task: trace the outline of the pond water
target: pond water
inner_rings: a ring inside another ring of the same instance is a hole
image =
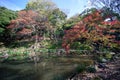
[[[30,62],[10,61],[2,63],[0,63],[0,80],[65,80],[69,77],[74,73],[76,67],[79,65],[92,61],[93,60],[88,59],[90,58],[84,57],[80,57],[76,56],[78,57],[63,57],[51,58],[45,59],[41,61],[36,65],[32,62]]]

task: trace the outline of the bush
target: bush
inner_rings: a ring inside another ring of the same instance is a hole
[[[111,59],[112,58],[112,54],[108,53],[106,53],[105,58],[107,59]]]
[[[96,69],[92,66],[91,66],[87,68],[87,72],[91,73],[95,73],[96,71]]]
[[[71,48],[73,49],[80,50],[92,50],[92,47],[91,46],[87,44],[83,44],[79,42],[75,42],[71,44]]]
[[[85,71],[86,70],[86,66],[84,65],[78,65],[76,68],[76,72],[79,73],[81,73]]]

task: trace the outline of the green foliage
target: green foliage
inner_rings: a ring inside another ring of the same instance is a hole
[[[5,29],[1,28],[0,29],[1,36],[3,34],[4,30]]]
[[[1,7],[0,5],[0,42],[6,43],[6,44],[10,42],[10,40],[8,40],[10,37],[11,32],[10,34],[8,29],[7,28],[7,27],[12,19],[15,19],[17,16],[16,12],[8,9],[4,7]]]
[[[4,7],[0,7],[0,28],[1,28],[5,29],[8,24],[9,24],[11,20],[16,18],[17,16],[16,12],[8,9]]]
[[[51,24],[52,25],[56,27],[57,29],[61,29],[62,27],[62,25],[65,21],[66,17],[67,17],[65,13],[58,8],[56,9],[54,9],[51,13],[51,15],[50,13],[48,18]]]
[[[28,2],[26,6],[26,9],[29,10],[33,10],[38,12],[40,17],[43,18],[48,18],[48,16],[51,12],[52,11],[57,8],[56,7],[56,6],[52,1],[48,0],[32,0]]]
[[[12,49],[14,48],[21,47],[29,48],[27,47],[30,47],[33,43],[34,42],[26,41],[12,41],[14,42],[10,42],[9,45],[5,46]]]
[[[51,49],[56,49],[56,46],[58,45],[54,44],[50,44],[52,45],[48,48]]]
[[[9,49],[7,52],[8,54],[13,57],[18,56],[26,56],[30,53],[28,52],[30,51],[24,50],[24,48],[22,48],[18,50],[12,49],[13,50]]]
[[[26,6],[26,9],[32,9],[40,11],[41,10],[42,11],[43,10],[47,10],[45,11],[50,10],[56,8],[56,5],[50,0],[31,0],[31,2],[30,0]]]
[[[87,70],[86,68],[87,72],[91,73],[95,73],[96,71],[96,70],[93,66],[89,66],[88,68],[87,66]]]
[[[111,54],[109,53],[111,52],[105,52],[107,53],[102,53],[98,56],[97,54],[96,59],[98,62],[105,62],[111,60],[113,55]]]
[[[62,48],[61,44],[62,46],[62,41],[60,40],[58,40],[57,43],[54,43],[50,44],[48,48],[51,49],[53,49]]]
[[[86,70],[86,66],[81,64],[82,65],[78,65],[76,68],[76,71],[77,73],[81,73],[85,71]]]
[[[106,59],[111,59],[112,58],[112,54],[108,53],[106,53],[105,56]]]
[[[83,44],[79,42],[73,42],[71,45],[72,50],[73,49],[82,50],[92,50],[92,47],[91,46],[87,44]]]
[[[81,20],[81,16],[77,14],[67,20],[66,21],[63,25],[63,29],[66,30],[70,29],[71,28],[77,23]]]

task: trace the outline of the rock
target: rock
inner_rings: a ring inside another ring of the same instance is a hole
[[[103,69],[108,67],[104,64],[103,63],[99,63],[98,66],[98,68],[103,68]]]
[[[102,62],[106,62],[108,61],[104,58],[103,57]]]
[[[4,53],[0,58],[2,58],[6,59],[10,56],[9,55],[8,53]]]

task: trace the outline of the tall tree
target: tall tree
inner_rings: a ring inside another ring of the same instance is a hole
[[[49,34],[53,34],[53,40],[58,41],[58,40],[60,37],[61,32],[63,28],[63,22],[64,24],[66,20],[66,16],[67,17],[65,13],[58,8],[57,8],[55,9],[51,12],[51,13],[48,18],[49,20],[50,25],[51,25],[53,30],[49,31],[52,32]]]
[[[27,5],[26,8],[26,9],[36,11],[39,15],[41,20],[45,19],[48,24],[47,25],[43,25],[47,27],[46,29],[47,31],[46,35],[47,34],[52,42],[52,43],[55,42],[55,44],[62,28],[62,25],[65,21],[66,17],[67,17],[65,13],[58,8],[57,8],[56,4],[55,4],[50,0],[30,0]]]

